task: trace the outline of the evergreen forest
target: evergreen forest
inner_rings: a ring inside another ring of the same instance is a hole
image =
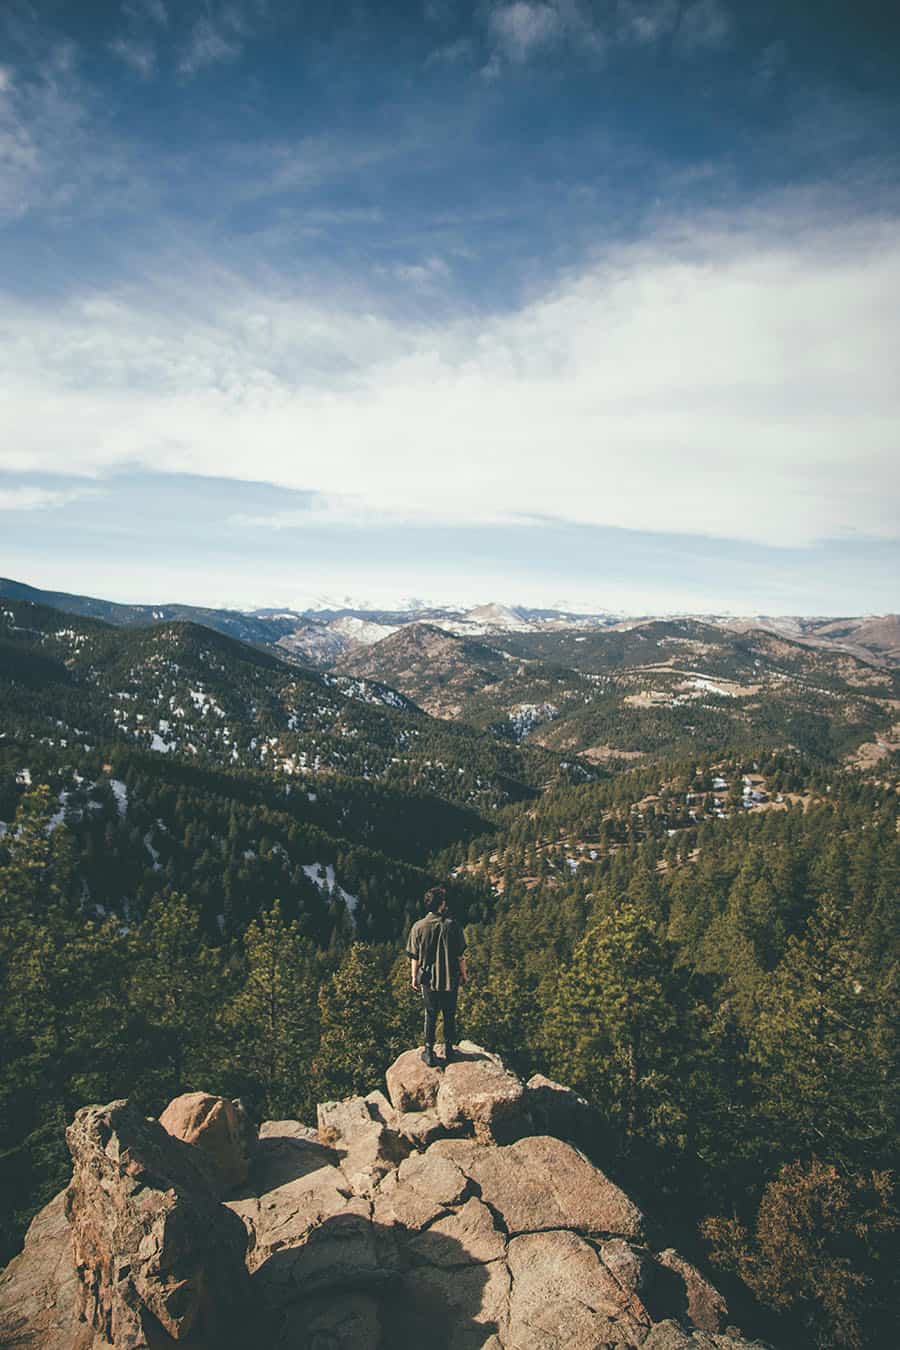
[[[467,933],[470,980],[461,1000],[462,1034],[502,1054],[520,1074],[542,1072],[584,1094],[596,1112],[595,1160],[643,1204],[665,1238],[711,1269],[748,1327],[780,1347],[887,1346],[897,1313],[897,1054],[900,765],[895,751],[863,769],[853,754],[891,719],[896,676],[848,693],[845,668],[801,670],[794,652],[775,692],[737,717],[722,694],[674,708],[641,705],[630,643],[541,638],[526,658],[565,664],[567,687],[581,692],[585,669],[611,672],[587,690],[574,722],[629,752],[599,763],[549,735],[544,744],[499,733],[489,698],[472,721],[434,717],[385,680],[313,671],[188,622],[127,629],[22,601],[7,601],[0,624],[0,1261],[18,1251],[27,1222],[69,1179],[63,1128],[82,1104],[129,1096],[155,1116],[176,1093],[199,1089],[241,1097],[256,1118],[315,1119],[315,1102],[373,1088],[394,1056],[420,1040],[421,1006],[410,989],[403,943],[427,887],[443,881]],[[731,645],[723,678],[742,678]]]

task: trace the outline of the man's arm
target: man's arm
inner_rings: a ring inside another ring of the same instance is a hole
[[[406,954],[410,958],[411,968],[411,984],[414,989],[418,989],[421,947],[418,939],[419,925],[415,923],[409,933],[406,949]]]

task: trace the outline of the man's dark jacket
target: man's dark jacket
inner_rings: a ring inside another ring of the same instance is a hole
[[[438,992],[456,990],[459,985],[459,959],[467,947],[462,928],[453,918],[436,914],[429,914],[414,924],[410,932],[406,950],[407,955],[419,963],[419,973],[422,984]]]

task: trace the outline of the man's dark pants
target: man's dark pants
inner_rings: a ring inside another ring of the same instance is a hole
[[[456,1013],[458,990],[440,991],[423,987],[422,991],[425,1007],[425,1029],[424,1042],[427,1047],[434,1047],[438,1013],[442,1014],[443,1022],[444,1042],[447,1047],[455,1045],[456,1027]]]

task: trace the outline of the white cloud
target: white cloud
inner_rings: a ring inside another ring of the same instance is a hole
[[[490,13],[490,24],[495,42],[508,60],[515,62],[525,62],[534,51],[551,44],[557,40],[562,30],[562,22],[560,14],[554,6],[542,3],[533,3],[528,0],[514,0],[514,3],[499,6]]]
[[[680,7],[678,0],[624,0],[617,10],[620,37],[625,40],[630,40],[639,43],[652,43],[672,32],[677,21]]]
[[[0,407],[0,462],[5,468],[91,474],[124,463],[243,479],[250,477],[365,503],[365,511],[424,521],[547,517],[640,529],[712,534],[791,546],[853,530],[864,536],[897,538],[900,401],[894,369],[900,342],[900,236],[895,225],[822,224],[821,202],[808,216],[783,209],[741,220],[718,221],[620,248],[511,314],[427,322],[390,317],[359,293],[320,301],[252,287],[214,269],[159,281],[148,293],[94,296],[52,310],[9,300],[0,312],[5,398]]]

